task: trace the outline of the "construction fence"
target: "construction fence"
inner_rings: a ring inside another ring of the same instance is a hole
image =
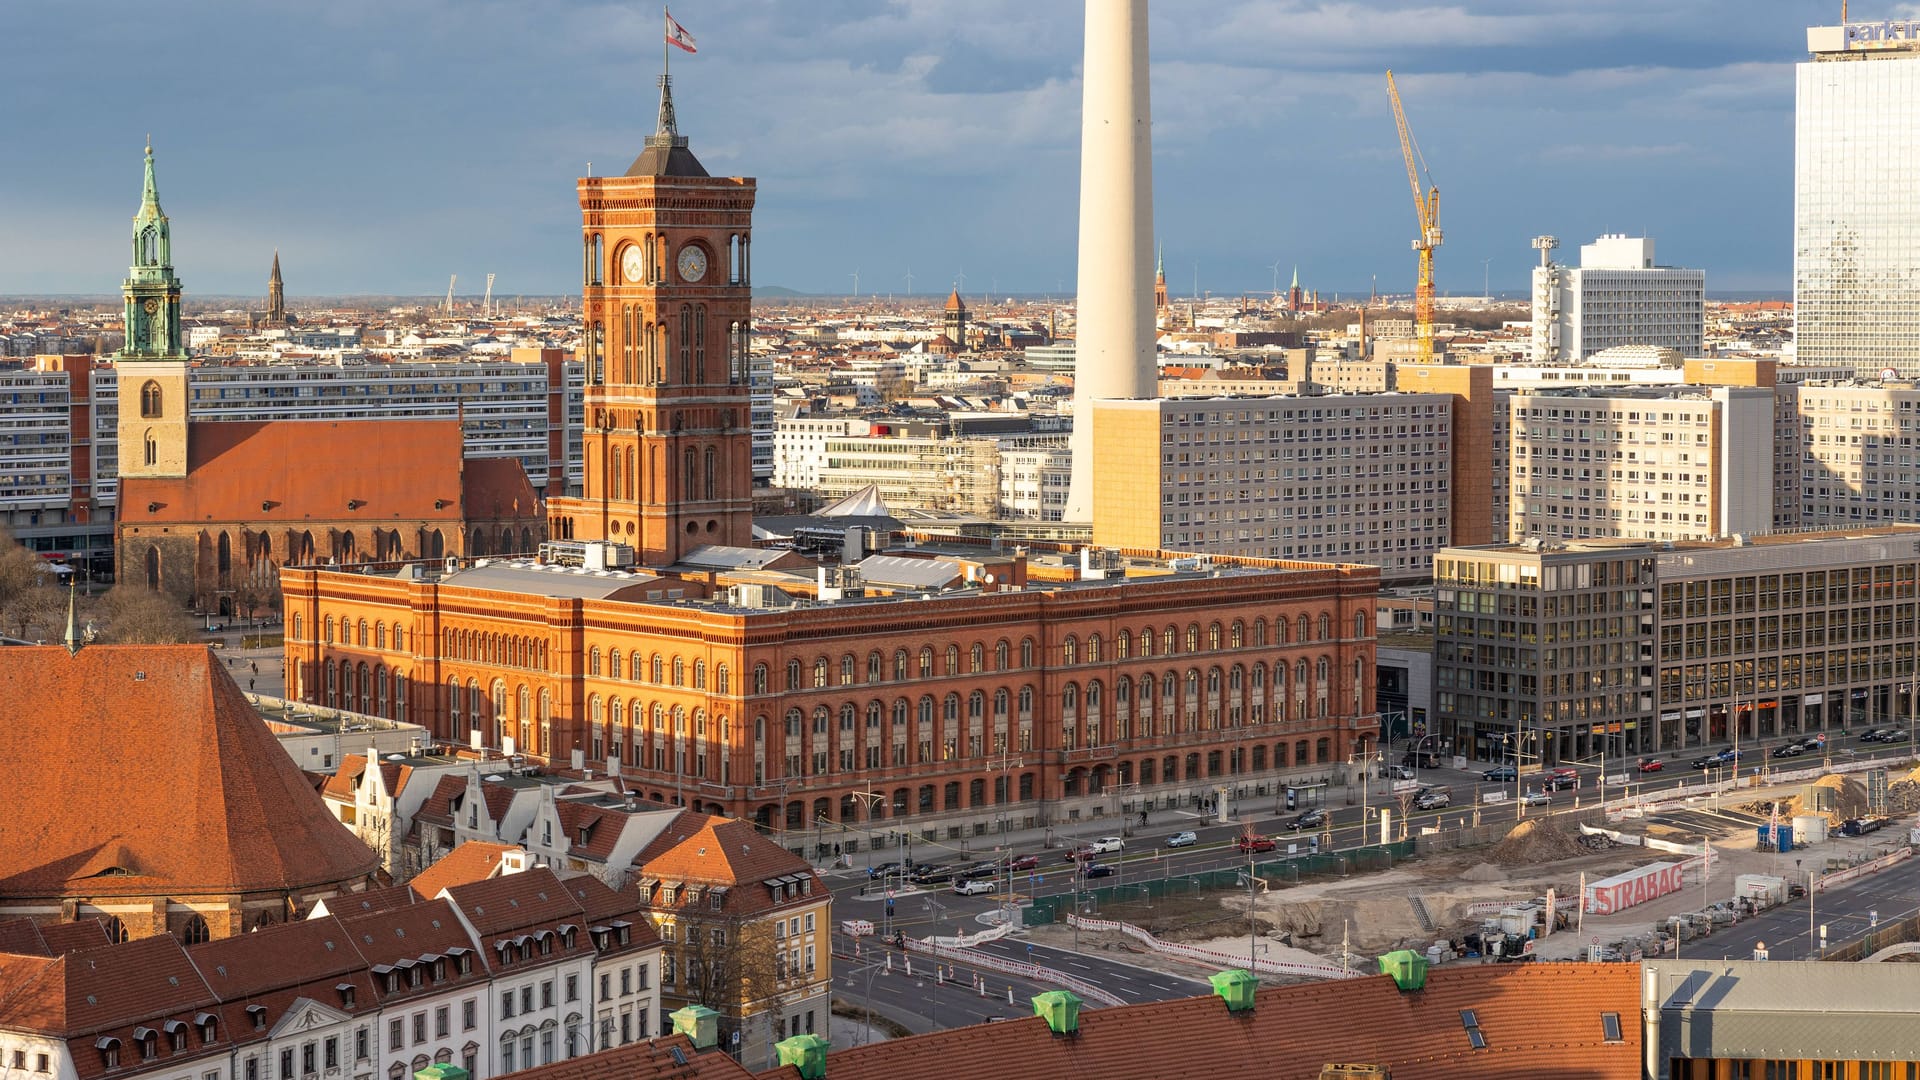
[[[1141,877],[1066,894],[1035,897],[1029,906],[1022,908],[1024,926],[1045,925],[1061,921],[1074,910],[1076,897],[1090,914],[1111,903],[1205,894],[1212,892],[1246,888],[1245,866],[1204,871]],[[1272,884],[1296,884],[1309,878],[1332,877],[1389,869],[1414,855],[1415,841],[1407,840],[1342,851],[1302,854],[1253,864],[1253,875]],[[1138,861],[1125,864],[1125,877],[1155,873],[1152,862]]]

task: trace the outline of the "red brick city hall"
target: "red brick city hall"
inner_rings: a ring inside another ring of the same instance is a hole
[[[399,566],[371,574],[314,568],[285,570],[289,693],[311,701],[423,724],[442,740],[526,755],[551,767],[620,772],[651,800],[752,819],[777,831],[818,830],[821,843],[857,843],[841,826],[871,821],[952,838],[1163,807],[1215,795],[1274,797],[1280,784],[1333,779],[1375,739],[1372,607],[1378,572],[1371,567],[1222,561],[1206,567],[1104,552],[1115,566],[1090,576],[1070,551],[1034,555],[922,544],[862,561],[859,575],[813,567],[792,552],[738,548],[697,550],[676,568],[596,570],[525,560]],[[859,578],[858,596],[819,583]]]

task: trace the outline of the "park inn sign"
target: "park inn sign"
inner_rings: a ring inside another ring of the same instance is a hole
[[[1683,881],[1683,867],[1675,863],[1655,863],[1632,870],[1589,884],[1584,898],[1584,910],[1586,914],[1605,915],[1681,890]]]

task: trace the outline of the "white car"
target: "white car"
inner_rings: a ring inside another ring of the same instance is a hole
[[[1094,854],[1112,853],[1121,851],[1124,845],[1121,837],[1115,836],[1096,838],[1087,845],[1087,850]]]
[[[961,880],[954,884],[952,891],[960,895],[970,895],[990,893],[994,892],[997,886],[991,881],[986,879]]]
[[[1190,846],[1197,843],[1197,834],[1192,831],[1183,831],[1171,835],[1166,842],[1168,848]]]

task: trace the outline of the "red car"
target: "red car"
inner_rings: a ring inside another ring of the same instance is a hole
[[[1012,871],[1030,871],[1038,868],[1040,863],[1038,856],[1030,855],[1010,857],[1005,864],[1005,868]]]
[[[1645,758],[1640,761],[1638,765],[1638,772],[1645,773],[1662,771],[1664,767],[1663,760],[1656,758]]]
[[[1243,853],[1256,853],[1271,852],[1277,850],[1277,842],[1271,838],[1263,836],[1256,836],[1250,837],[1243,835],[1236,838],[1235,845],[1237,850]]]

